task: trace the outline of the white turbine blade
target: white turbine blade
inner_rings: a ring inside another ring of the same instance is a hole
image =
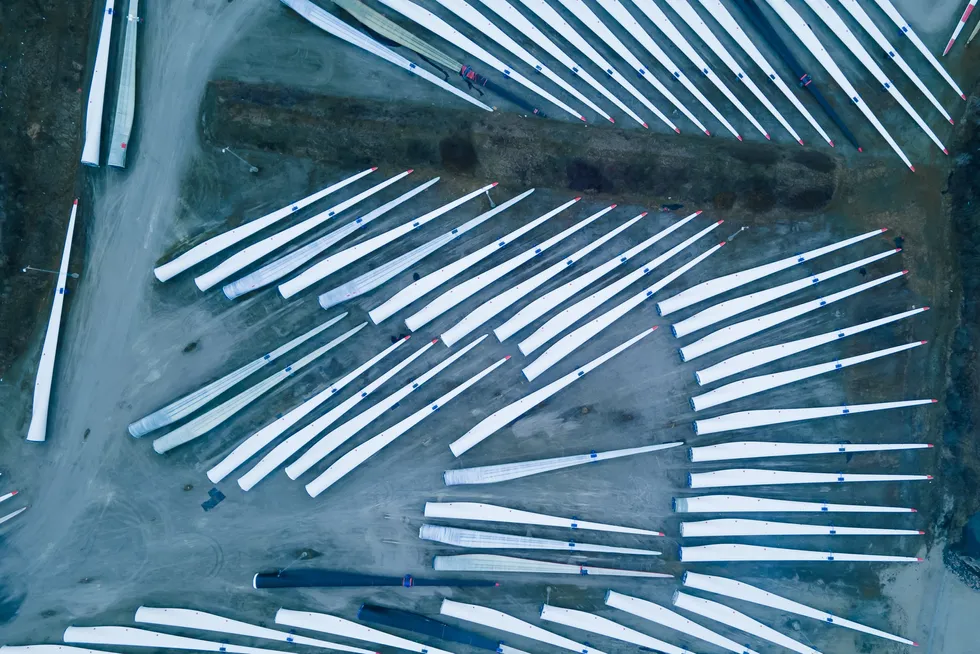
[[[528,380],[532,381],[558,363],[582,345],[596,336],[620,318],[653,296],[663,288],[719,250],[726,243],[722,242],[698,256],[645,289],[566,335],[549,348],[534,361],[521,370]]]
[[[591,452],[586,454],[547,459],[542,459],[480,467],[449,470],[444,473],[444,481],[447,486],[460,485],[497,483],[576,466],[595,463],[645,453],[669,449],[683,445],[683,441],[671,443],[601,452]]]
[[[285,298],[290,298],[311,285],[357,261],[388,244],[420,228],[439,217],[473,199],[482,195],[498,184],[497,183],[486,185],[421,216],[408,221],[379,235],[345,249],[320,261],[291,280],[279,285],[279,292]]]
[[[134,628],[114,626],[80,627],[70,626],[64,632],[63,639],[65,643],[96,644],[135,647],[150,647],[160,649],[171,649],[216,652],[231,654],[284,654],[282,650],[273,650],[191,638]]]
[[[910,26],[895,8],[889,0],[874,0],[876,3],[893,22],[904,35],[908,38],[935,69],[960,96],[964,100],[968,99],[963,92]]]
[[[369,396],[386,382],[434,346],[434,342],[430,342],[394,366],[374,381],[354,393],[341,403],[316,420],[287,438],[266,455],[250,470],[238,479],[237,483],[243,490],[248,491],[290,457],[311,441],[320,433],[342,417],[354,407]]]
[[[883,228],[789,257],[743,270],[706,281],[685,290],[657,304],[658,313],[664,316],[715,296],[735,289],[757,280],[865,240],[886,232],[888,228]]]
[[[0,650],[5,654],[114,654],[103,650],[97,650],[60,645],[54,645],[41,644],[37,645],[32,645],[16,646],[8,645],[0,646]]]
[[[689,361],[720,348],[780,324],[829,305],[908,274],[907,269],[848,289],[785,309],[730,325],[713,332],[690,344],[679,348],[682,361]]]
[[[510,66],[483,48],[428,10],[408,0],[380,0],[382,3],[476,58],[482,61],[499,72],[573,116],[585,122],[584,116],[547,91],[517,72]]]
[[[736,544],[717,544],[692,547],[682,546],[680,550],[680,561],[685,562],[767,561],[852,562],[921,562],[922,558],[902,556],[857,554],[803,550]]]
[[[131,435],[138,438],[152,431],[173,423],[194,412],[246,378],[335,324],[349,315],[345,312],[334,317],[257,359],[181,398],[129,425],[128,430]]]
[[[451,444],[450,448],[455,458],[459,456],[562,390],[652,333],[656,328],[644,330],[644,331],[550,384],[519,399],[489,415]]]
[[[374,172],[378,167],[372,167],[342,180],[277,210],[206,240],[165,264],[154,269],[154,274],[159,281],[164,282],[184,271],[279,221],[293,214],[303,208],[345,187]]]
[[[867,536],[895,536],[924,535],[924,530],[890,529],[814,525],[744,519],[728,518],[691,522],[682,522],[680,526],[680,534],[682,538],[749,536],[792,536],[796,535],[811,536],[821,535],[834,536],[862,535]]]
[[[872,112],[842,71],[819,41],[803,18],[784,0],[766,0],[773,9],[797,37],[844,91],[850,100],[864,115],[907,166],[914,172],[914,167],[904,153],[879,120]]]
[[[386,301],[369,312],[370,319],[377,324],[464,272],[484,259],[491,256],[509,244],[542,224],[579,200],[578,197],[502,236],[485,246],[421,278],[399,291]],[[533,189],[523,195],[530,194]]]
[[[0,503],[10,499],[18,494],[19,491],[14,490],[3,495],[0,495]]]
[[[258,383],[234,396],[216,407],[176,429],[154,440],[153,447],[157,453],[162,454],[172,449],[202,436],[226,421],[281,383],[287,380],[296,373],[358,332],[366,326],[365,322],[339,336]]]
[[[637,122],[646,127],[646,123],[633,111],[603,86],[592,76],[566,54],[506,0],[481,0],[482,3],[558,61],[574,75],[583,79],[593,88],[614,104]],[[616,122],[610,117],[610,122]]]
[[[830,483],[857,483],[880,482],[915,481],[932,480],[932,475],[857,474],[833,473],[819,473],[741,468],[721,470],[702,473],[688,473],[688,487],[694,488],[742,487],[755,486]]]
[[[675,337],[682,337],[699,330],[796,292],[813,287],[820,283],[851,271],[859,269],[869,264],[901,252],[899,247],[890,250],[790,282],[718,303],[672,325],[671,330]]]
[[[717,646],[723,649],[740,654],[759,654],[754,651],[716,633],[661,605],[638,598],[626,595],[613,591],[608,591],[605,598],[606,605],[626,612]]]
[[[739,412],[693,422],[695,433],[703,435],[753,427],[800,421],[875,411],[909,407],[939,402],[934,399],[916,400],[826,407],[760,410]]]
[[[483,503],[465,502],[426,502],[424,509],[424,516],[430,518],[496,522],[568,528],[574,530],[586,530],[659,537],[665,535],[661,532],[634,528],[553,516]]]
[[[484,16],[476,9],[463,0],[438,0],[441,4],[489,38],[543,75],[604,118],[614,123],[610,115],[559,76]]]
[[[857,623],[788,599],[742,582],[719,576],[705,575],[686,571],[683,576],[683,585],[688,588],[693,588],[807,617],[815,619],[826,624],[830,624],[913,646],[919,646],[914,641]]]
[[[636,645],[646,649],[667,654],[694,654],[686,650],[621,625],[606,618],[582,611],[556,607],[546,604],[541,607],[540,617],[543,620],[586,631]]]
[[[102,127],[105,93],[114,9],[114,0],[106,0],[89,93],[86,114],[85,138],[81,158],[81,163],[88,166],[99,167],[100,160]]]
[[[277,611],[275,618],[276,623],[292,627],[327,633],[352,639],[365,641],[421,654],[452,654],[451,652],[406,639],[332,615],[320,613],[295,611],[282,608]]]
[[[620,74],[613,68],[612,64],[601,55],[583,38],[544,0],[520,0],[524,5],[600,68],[610,77],[616,81],[636,99],[676,132],[681,133],[677,126]],[[489,0],[495,3],[500,0]],[[649,127],[644,121],[643,126]],[[480,0],[486,3],[488,0]]]
[[[484,335],[428,370],[416,379],[325,435],[298,459],[285,468],[287,475],[294,480],[355,435],[361,430],[467,353],[485,339]]]
[[[420,66],[353,28],[340,19],[330,14],[308,0],[280,0],[319,28],[383,59],[435,85],[461,99],[488,112],[493,112],[492,108],[461,91],[441,78],[432,74]]]
[[[565,330],[635,282],[639,280],[716,228],[725,221],[718,221],[626,275],[602,288],[596,292],[571,305],[551,318],[529,336],[519,343],[519,348],[523,354],[528,355]]]
[[[924,345],[927,341],[917,341],[911,343],[855,356],[777,373],[748,378],[733,382],[696,396],[692,396],[690,401],[693,409],[698,411],[736,400],[745,397],[824,374]]]
[[[939,101],[925,85],[920,78],[911,68],[872,20],[861,5],[855,0],[839,0],[840,3],[883,50],[899,67],[941,114],[953,125],[954,121]]]
[[[337,393],[406,342],[410,337],[406,336],[382,351],[339,379],[333,382],[316,394],[248,437],[231,452],[207,472],[208,477],[214,484],[219,482],[266,446],[331,398],[337,397]]]
[[[110,139],[110,148],[107,162],[110,167],[125,168],[130,137],[134,120],[136,88],[136,62],[137,32],[140,19],[138,15],[139,0],[129,0],[125,21],[126,27],[121,57],[120,76],[117,93],[117,101],[112,123],[112,131]]]
[[[493,331],[501,342],[563,302],[603,277],[692,220],[703,212],[698,211],[664,229],[630,249],[610,259],[594,269],[585,272],[569,282],[537,298]],[[641,217],[646,215],[645,211]]]
[[[864,48],[830,4],[824,0],[804,0],[842,42],[878,81],[941,150],[948,155],[948,150],[931,129],[900,92],[896,89],[894,84],[870,55]],[[774,0],[781,3],[786,0]]]
[[[945,56],[949,52],[958,36],[967,22],[978,0],[969,0],[969,1],[960,19],[957,23],[952,35],[947,44],[942,55]]]
[[[326,309],[374,290],[428,256],[474,229],[496,215],[496,208],[491,210],[461,224],[433,239],[335,288],[320,295],[318,301],[321,307]]]
[[[448,330],[440,336],[448,348],[492,318],[535,290],[552,278],[570,269],[577,262],[622,232],[632,224],[632,220],[617,227],[542,271],[492,298],[473,310]]]
[[[775,69],[762,54],[741,28],[727,9],[719,0],[699,0],[702,5],[763,72],[766,76],[806,119],[811,125],[831,147],[835,147],[833,141],[778,74]]]
[[[699,16],[687,0],[666,0],[672,8],[722,61],[793,137],[797,141],[803,146],[803,141],[798,134],[769,100],[730,53]]]
[[[23,507],[10,513],[0,517],[0,525],[12,519],[27,510],[28,507]]]
[[[226,618],[221,616],[201,611],[175,608],[154,608],[142,606],[137,609],[134,620],[136,622],[238,635],[339,651],[350,652],[354,654],[377,654],[370,650],[306,637]]]
[[[438,177],[418,186],[372,211],[363,215],[299,248],[276,259],[253,272],[223,287],[223,291],[228,299],[234,299],[251,291],[261,288],[282,278],[353,233],[363,228],[378,218],[437,183],[441,179]]]
[[[26,440],[30,442],[42,442],[46,440],[51,391],[54,377],[54,368],[60,332],[64,300],[67,290],[68,268],[72,241],[76,219],[78,200],[74,199],[55,286],[55,293],[36,373],[32,402],[32,412]],[[111,15],[105,19],[111,23]]]
[[[573,651],[579,654],[606,654],[600,650],[589,647],[513,617],[500,611],[472,604],[466,604],[444,599],[440,608],[440,613],[444,615],[535,640]]]
[[[762,441],[735,441],[713,445],[689,448],[689,457],[692,462],[722,461],[793,456],[802,456],[843,453],[850,454],[855,453],[933,448],[932,444],[918,443],[874,444],[828,443],[766,442]]]
[[[371,196],[412,173],[412,170],[408,170],[385,180],[354,196],[292,226],[247,247],[228,258],[211,270],[195,278],[195,285],[202,291],[206,291],[223,280],[306,233],[310,231]]]
[[[769,134],[709,66],[706,62],[676,28],[665,14],[650,0],[633,0],[633,4],[657,26],[660,30],[701,72],[749,121],[769,141]],[[701,93],[692,91],[722,124],[741,141],[741,136]],[[683,83],[687,80],[672,61],[668,68],[674,77]],[[600,4],[613,3],[619,4],[619,0],[600,0]],[[693,89],[693,85],[684,84],[686,88]]]
[[[433,569],[441,571],[537,574],[557,574],[651,578],[673,578],[668,574],[620,569],[615,569],[573,564],[564,564],[509,556],[482,554],[463,554],[465,555],[437,556],[433,558]]]
[[[477,293],[491,284],[536,258],[541,256],[545,252],[586,227],[615,208],[614,204],[593,214],[555,235],[531,247],[503,262],[449,289],[410,316],[405,321],[406,326],[414,332]],[[624,228],[634,224],[632,220]]]
[[[823,513],[833,512],[838,513],[915,513],[915,509],[910,508],[864,505],[832,504],[820,502],[795,501],[734,495],[710,495],[681,498],[673,498],[673,510],[678,513],[759,513],[766,512],[789,513],[800,512]]]
[[[849,327],[831,331],[818,335],[749,351],[735,356],[696,372],[695,377],[699,385],[705,385],[721,379],[831,342],[926,311],[930,308],[924,307]]]
[[[580,0],[560,0],[561,4],[613,50],[636,71],[638,75],[647,81],[665,97],[703,132],[710,134],[703,124],[656,77],[650,74],[640,61],[609,29],[593,11]],[[674,67],[665,53],[655,44],[626,10],[619,4],[619,12],[613,6],[613,17],[625,27],[660,63],[674,74]],[[679,81],[711,110],[715,109],[685,77],[681,76]],[[603,5],[606,10],[610,12],[610,6]],[[722,116],[721,121],[727,123]]]
[[[490,365],[411,415],[349,451],[332,464],[316,478],[305,486],[307,493],[314,498],[348,474],[365,461],[425,419],[441,409],[452,400],[498,368],[510,359],[510,355]]]
[[[659,556],[661,552],[652,550],[607,546],[571,541],[537,538],[424,524],[419,530],[419,539],[466,548],[483,549],[521,549],[596,552],[650,556]]]
[[[819,651],[803,644],[735,610],[716,602],[675,591],[671,602],[677,607],[768,641],[800,654],[822,654]]]

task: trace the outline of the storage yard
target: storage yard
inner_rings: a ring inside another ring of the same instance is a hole
[[[588,60],[530,6],[553,7],[664,116],[660,117],[592,61],[589,71],[629,113],[478,1],[469,3],[556,73],[540,75],[526,60],[502,75],[486,60],[521,61],[445,2],[382,0],[369,8],[495,81],[514,97],[470,89],[449,69],[444,87],[333,36],[276,0],[165,2],[117,3],[100,70],[104,2],[39,0],[0,7],[3,150],[24,155],[0,160],[0,544],[0,646],[61,644],[119,653],[158,649],[314,651],[310,638],[337,640],[346,651],[503,652],[595,651],[904,652],[963,654],[975,651],[971,619],[980,609],[980,454],[973,414],[980,406],[976,382],[977,188],[980,148],[977,46],[961,0],[892,3],[966,95],[962,100],[873,0],[763,0],[759,5],[843,121],[861,152],[800,85],[782,57],[747,19],[744,0],[721,1],[830,138],[831,145],[724,30],[708,0],[513,2],[575,61]],[[831,5],[890,78],[888,92],[815,12]],[[770,109],[678,12],[691,5],[768,99]],[[933,103],[881,50],[847,5],[866,12],[936,99]],[[405,17],[421,6],[487,51],[478,58]],[[861,96],[857,107],[795,35],[811,30]],[[404,58],[422,61],[377,29],[325,0],[319,6]],[[107,89],[99,153],[91,151],[90,90],[102,71]],[[625,5],[687,78],[684,85],[615,11]],[[412,631],[419,614],[468,631],[463,645]],[[193,612],[198,611],[290,633],[265,635]],[[649,69],[640,75],[612,44],[618,39]],[[791,32],[776,14],[784,5],[804,18]],[[581,7],[588,7],[611,31],[599,39]],[[694,50],[670,42],[665,16]],[[133,629],[208,640],[193,645]],[[320,569],[375,578],[340,582]],[[810,620],[776,597],[814,608]],[[364,633],[363,624],[414,643]],[[819,408],[827,415],[764,411]],[[444,81],[429,57],[421,68]]]

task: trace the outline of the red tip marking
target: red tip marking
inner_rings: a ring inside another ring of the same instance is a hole
[[[649,214],[648,213],[648,212],[642,212],[640,215],[640,217],[644,217]]]
[[[903,276],[904,275],[909,273],[909,271],[910,270],[906,269],[902,271]]]
[[[675,133],[681,134],[680,133],[682,132],[678,129],[680,128],[675,127],[674,129]]]
[[[917,513],[917,509],[913,508],[912,509],[911,507],[910,512]]]
[[[929,341],[925,340],[923,340],[919,342],[921,343],[919,344],[925,344]]]
[[[919,557],[917,557],[917,561],[919,562],[923,562],[924,560],[923,558]]]
[[[372,172],[377,170],[379,168],[376,166],[371,168]]]
[[[769,134],[767,133],[766,132],[765,137],[767,140],[771,140],[771,138]]]
[[[902,250],[902,248],[895,248],[894,252],[901,252]]]
[[[802,139],[798,139],[799,144],[802,146],[804,145],[804,141]]]
[[[740,142],[743,141],[743,137],[742,139],[741,135],[736,134],[736,137]]]
[[[77,198],[73,201],[73,205],[77,205],[78,204],[78,200]]]
[[[584,116],[579,116],[580,120],[583,122],[587,122]]]
[[[493,182],[491,185],[491,186],[495,187],[500,183],[498,182]]]
[[[500,585],[500,583],[499,582],[495,582],[494,585],[495,587],[499,587]]]
[[[641,123],[644,128],[649,128],[648,124],[644,122]]]
[[[918,534],[923,535],[925,534],[925,531],[923,530],[919,530]]]
[[[18,493],[19,492],[15,490],[10,492],[11,495],[17,495]]]
[[[948,149],[944,148],[943,149],[944,154],[948,155],[949,154]]]
[[[438,338],[435,338],[430,342],[434,344],[438,342]]]
[[[928,307],[923,307],[923,310],[926,311],[930,309],[930,307],[926,306]]]
[[[658,328],[658,326],[653,326],[651,329],[651,331],[656,331]]]
[[[701,214],[704,211],[702,210],[698,210],[694,215],[696,216]]]
[[[607,119],[612,123],[615,124],[615,120],[614,119],[610,117],[610,118]]]
[[[511,355],[507,355],[506,357],[505,355],[505,360],[509,360],[511,359]]]
[[[711,134],[709,130],[705,129],[704,132],[706,135],[711,136]]]
[[[414,169],[409,169],[405,172],[409,174],[414,172]]]
[[[724,221],[724,219],[720,220],[718,220],[716,224],[719,225],[723,223]]]
[[[828,141],[831,147],[835,147],[834,141],[830,140]]]
[[[572,200],[577,202],[577,201],[581,200],[581,196],[577,197],[576,197]]]
[[[928,444],[927,443],[927,448],[934,448],[934,444],[930,444],[932,443]]]
[[[932,403],[938,403],[938,399],[932,399]]]
[[[961,94],[961,98],[964,100],[968,99],[967,98],[965,94]]]
[[[885,227],[883,228],[881,228],[881,232],[883,233],[888,231],[889,228]]]
[[[915,171],[915,167],[910,165],[909,167],[912,172],[914,173]]]
[[[403,340],[407,340],[411,338],[411,335],[406,335]]]
[[[912,646],[918,647],[920,645],[916,642],[912,642]]]
[[[943,56],[945,56],[951,48],[954,42],[953,40],[950,40],[946,47],[944,51]]]
[[[949,120],[950,124],[956,125],[955,124],[954,120],[950,118]]]
[[[610,204],[610,209],[616,208],[617,206],[617,204],[612,204],[611,206]]]
[[[858,148],[858,152],[863,152],[863,148],[859,147]]]
[[[719,245],[719,247],[724,246],[726,243],[726,241],[722,241]]]

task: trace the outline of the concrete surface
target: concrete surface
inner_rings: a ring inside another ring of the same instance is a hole
[[[693,436],[687,397],[696,387],[653,303],[638,308],[533,385],[522,382],[516,344],[489,341],[359,436],[363,441],[504,354],[517,354],[507,366],[314,501],[280,472],[246,495],[229,479],[217,486],[228,497],[211,512],[200,509],[210,485],[203,473],[241,439],[406,331],[396,318],[365,330],[321,363],[201,440],[162,457],[126,434],[125,425],[325,318],[311,291],[285,303],[270,288],[232,305],[220,293],[198,294],[188,273],[163,286],[150,275],[154,263],[229,224],[257,216],[350,171],[259,149],[241,152],[263,171],[255,178],[200,133],[200,105],[208,79],[226,79],[442,105],[453,99],[323,36],[274,2],[200,0],[178,7],[148,2],[141,70],[141,109],[131,170],[88,172],[86,269],[63,332],[49,441],[41,447],[21,443],[15,414],[5,419],[3,481],[20,491],[33,508],[0,530],[0,623],[5,643],[56,642],[67,625],[129,624],[139,604],[200,608],[269,625],[278,606],[335,612],[352,619],[360,602],[373,601],[435,614],[441,597],[488,604],[532,621],[541,602],[595,611],[701,652],[718,651],[601,607],[607,587],[667,603],[678,583],[503,577],[501,589],[359,589],[258,593],[249,586],[252,573],[290,566],[318,566],[378,573],[426,575],[433,555],[450,550],[416,539],[425,500],[474,500],[677,533],[669,498],[684,491],[686,451],[676,450],[482,488],[445,489],[440,474],[450,468],[682,439],[696,445],[717,441]],[[946,297],[948,226],[917,219],[942,212],[940,152],[893,106],[881,114],[924,167],[924,181],[907,182],[898,160],[852,115],[875,169],[872,175],[846,145],[837,148],[845,164],[833,203],[815,215],[708,211],[683,232],[725,217],[719,239],[749,224],[722,252],[662,293],[664,297],[695,282],[859,233],[887,221],[899,230],[768,279],[774,285],[895,246],[894,235],[906,238],[906,253],[821,286],[825,294],[908,265],[915,275],[703,358],[707,364],[744,349],[929,304],[938,310],[843,342],[833,353],[844,356],[920,338],[939,339],[924,348],[731,404],[731,409],[866,402],[940,395],[945,379],[945,347],[954,299]],[[703,565],[697,570],[729,574],[923,642],[928,653],[965,654],[973,647],[966,626],[978,598],[947,573],[935,554],[941,549],[942,493],[934,484],[766,490],[770,496],[918,506],[924,513],[886,519],[870,515],[859,523],[930,529],[929,538],[780,540],[787,545],[927,556],[923,566],[835,565]],[[455,462],[446,445],[482,417],[654,323],[663,329]],[[941,406],[772,428],[738,435],[797,440],[923,440],[939,433]],[[352,326],[395,290],[574,195],[564,188],[540,188],[532,197],[377,291],[345,306],[352,316],[329,332]],[[419,341],[434,336],[481,302],[653,204],[625,204],[546,258],[498,282],[419,332]],[[898,652],[900,647],[780,614],[738,606],[825,652]],[[926,472],[937,469],[937,451],[878,454],[781,463],[783,469]],[[374,224],[363,239],[486,181],[444,171],[442,184]],[[482,199],[334,277],[338,284],[486,209]],[[922,12],[911,0],[896,4],[932,44],[943,42],[960,3],[946,0]],[[581,264],[591,267],[663,227],[671,217],[656,212]],[[512,252],[619,198],[599,194],[520,240]],[[670,536],[661,563],[590,555],[589,563],[681,572]],[[389,392],[448,354],[442,345],[388,386]],[[554,630],[610,651],[627,651],[609,640],[558,627]],[[648,540],[594,534],[581,540],[648,547]],[[532,171],[525,186],[510,179],[493,193],[497,202],[535,183]],[[753,316],[816,296],[805,293],[769,305]],[[829,359],[827,348],[793,360],[800,365]],[[409,188],[405,181],[365,206],[375,206]],[[26,398],[5,389],[4,406],[26,404]],[[729,110],[725,112],[750,140],[760,139]],[[708,239],[673,262],[678,266],[715,240]],[[766,119],[779,146],[797,148]],[[867,199],[861,185],[870,178],[881,198]],[[430,165],[409,178],[416,185],[438,169]],[[513,645],[541,653],[547,648],[514,638]],[[953,91],[931,84],[952,109]],[[529,528],[526,533],[552,537],[557,531]],[[378,176],[398,172],[381,160]],[[502,260],[486,259],[474,273]]]

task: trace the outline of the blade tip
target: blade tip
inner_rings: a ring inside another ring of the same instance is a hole
[[[493,187],[495,187],[500,183],[498,182],[494,182],[490,185]]]
[[[506,355],[504,359],[506,360],[510,360],[511,359],[511,355]]]
[[[858,152],[862,152],[863,154],[863,148],[859,146],[858,149],[857,147]]]
[[[372,172],[377,170],[379,168],[376,166],[372,167],[371,170]]]
[[[572,200],[576,202],[581,200],[581,196],[579,196],[574,198]]]
[[[645,128],[649,129],[649,127],[647,123],[646,122],[642,122],[641,125]]]
[[[615,204],[610,205],[610,209],[613,209],[617,207],[618,205],[614,203]]]
[[[831,147],[835,147],[833,140],[829,140],[828,142]]]
[[[771,138],[770,134],[766,133],[765,132],[765,137],[767,140],[771,140]]]
[[[611,117],[608,118],[608,119],[611,123],[615,124],[615,120]]]
[[[902,272],[903,275],[907,275],[909,272],[909,270],[908,269],[904,269]]]
[[[939,400],[937,399],[932,399],[931,402],[934,403],[938,403]]]
[[[433,344],[437,343],[439,339],[437,338],[433,338],[431,341],[432,345]]]
[[[701,214],[702,212],[703,214],[703,210],[697,210],[694,215],[696,216]]]
[[[405,172],[408,174],[410,174],[414,172],[414,169],[409,169]]]
[[[642,212],[640,215],[640,217],[644,217],[648,215],[648,212]]]
[[[736,138],[741,142],[743,141],[742,135],[736,134]]]
[[[802,146],[804,146],[805,145],[803,140],[802,139],[798,139],[798,143]]]
[[[411,338],[411,335],[406,335],[403,340],[407,341],[408,340]]]
[[[13,496],[13,495],[17,495],[19,491],[15,490],[13,492],[12,490],[10,494]]]
[[[76,206],[77,206],[78,202],[78,198],[76,198],[75,200],[74,198],[73,205]]]
[[[722,246],[724,246],[727,242],[725,241],[723,241],[719,243],[719,247]]]
[[[674,127],[674,129],[675,133],[680,134],[681,132],[678,127]]]
[[[579,119],[583,122],[587,122],[585,117],[583,116],[579,116]]]

